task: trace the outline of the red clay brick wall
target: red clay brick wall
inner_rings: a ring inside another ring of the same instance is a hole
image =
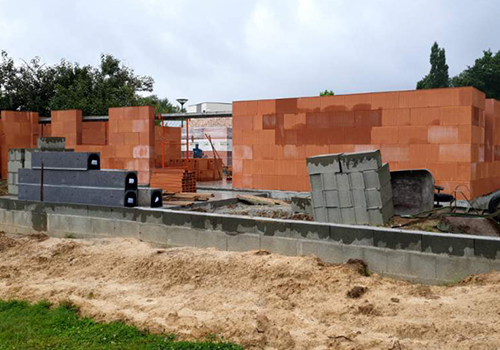
[[[450,192],[460,185],[465,185],[476,197],[500,188],[496,179],[500,179],[500,162],[493,162],[496,139],[491,127],[496,117],[490,117],[487,125],[486,108],[484,93],[472,88],[426,90],[271,100],[233,102],[233,187],[241,188],[309,191],[309,183],[304,158],[314,155],[329,153],[352,152],[381,148],[383,160],[390,163],[391,170],[426,168],[432,172],[437,182]],[[492,106],[495,116],[497,103],[489,102]]]
[[[82,110],[65,110],[63,111],[51,111],[51,136],[56,137],[66,137],[66,147],[73,148],[77,146],[82,144]]]
[[[31,148],[35,146],[39,131],[38,122],[38,113],[31,112],[11,111],[1,111],[0,130],[1,170],[2,179],[7,179],[8,167],[8,150],[11,148]]]
[[[108,122],[104,121],[97,122],[91,121],[93,122],[83,122],[82,127],[82,144],[87,145],[106,145],[107,143],[108,126]]]
[[[178,127],[165,127],[165,153],[165,157],[166,167],[168,165],[170,160],[175,159],[182,158],[181,151],[181,134],[182,128]],[[155,126],[155,167],[160,168],[162,167],[162,145],[163,131],[161,126]]]

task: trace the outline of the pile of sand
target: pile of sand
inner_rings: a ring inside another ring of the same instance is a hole
[[[500,273],[476,276],[454,287],[429,287],[383,278],[377,275],[363,276],[357,270],[363,270],[361,264],[334,266],[311,257],[285,257],[264,252],[234,253],[190,248],[174,249],[157,249],[139,241],[122,239],[81,241],[38,237],[13,239],[0,235],[0,299],[14,298],[35,301],[43,299],[55,302],[68,299],[80,306],[83,314],[101,321],[122,320],[153,332],[174,333],[182,339],[201,339],[212,333],[250,348],[267,349],[500,349]]]

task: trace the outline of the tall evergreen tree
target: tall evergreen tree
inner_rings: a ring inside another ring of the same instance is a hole
[[[454,87],[467,86],[472,86],[484,92],[487,98],[494,98],[500,101],[500,50],[495,54],[490,50],[484,51],[483,57],[477,59],[472,67],[470,66],[461,73],[452,79],[452,84]]]
[[[448,65],[446,63],[446,56],[444,48],[440,48],[437,42],[435,42],[431,49],[430,60],[431,68],[429,74],[425,76],[422,80],[417,83],[417,89],[421,89],[444,88],[450,86],[449,69]]]

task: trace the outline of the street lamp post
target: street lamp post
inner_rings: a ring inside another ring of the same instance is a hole
[[[190,171],[190,167],[189,162],[190,162],[189,151],[189,119],[186,119],[186,137],[187,135],[186,142],[186,168],[189,172]],[[181,106],[181,113],[184,113],[184,104],[189,100],[184,98],[180,98],[176,100]]]

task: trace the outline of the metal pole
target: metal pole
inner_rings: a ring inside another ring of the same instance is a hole
[[[162,143],[161,141],[162,149],[162,168],[165,168],[165,131],[164,120],[161,114],[159,114],[160,122],[161,120],[162,136]]]
[[[41,166],[41,171],[40,188],[40,201],[43,202],[44,200],[44,168],[44,164],[42,161]]]
[[[189,119],[186,119],[186,135],[187,137],[186,142],[187,156],[187,170],[190,171],[190,168],[189,163],[190,157],[189,152],[190,154],[189,147]]]

